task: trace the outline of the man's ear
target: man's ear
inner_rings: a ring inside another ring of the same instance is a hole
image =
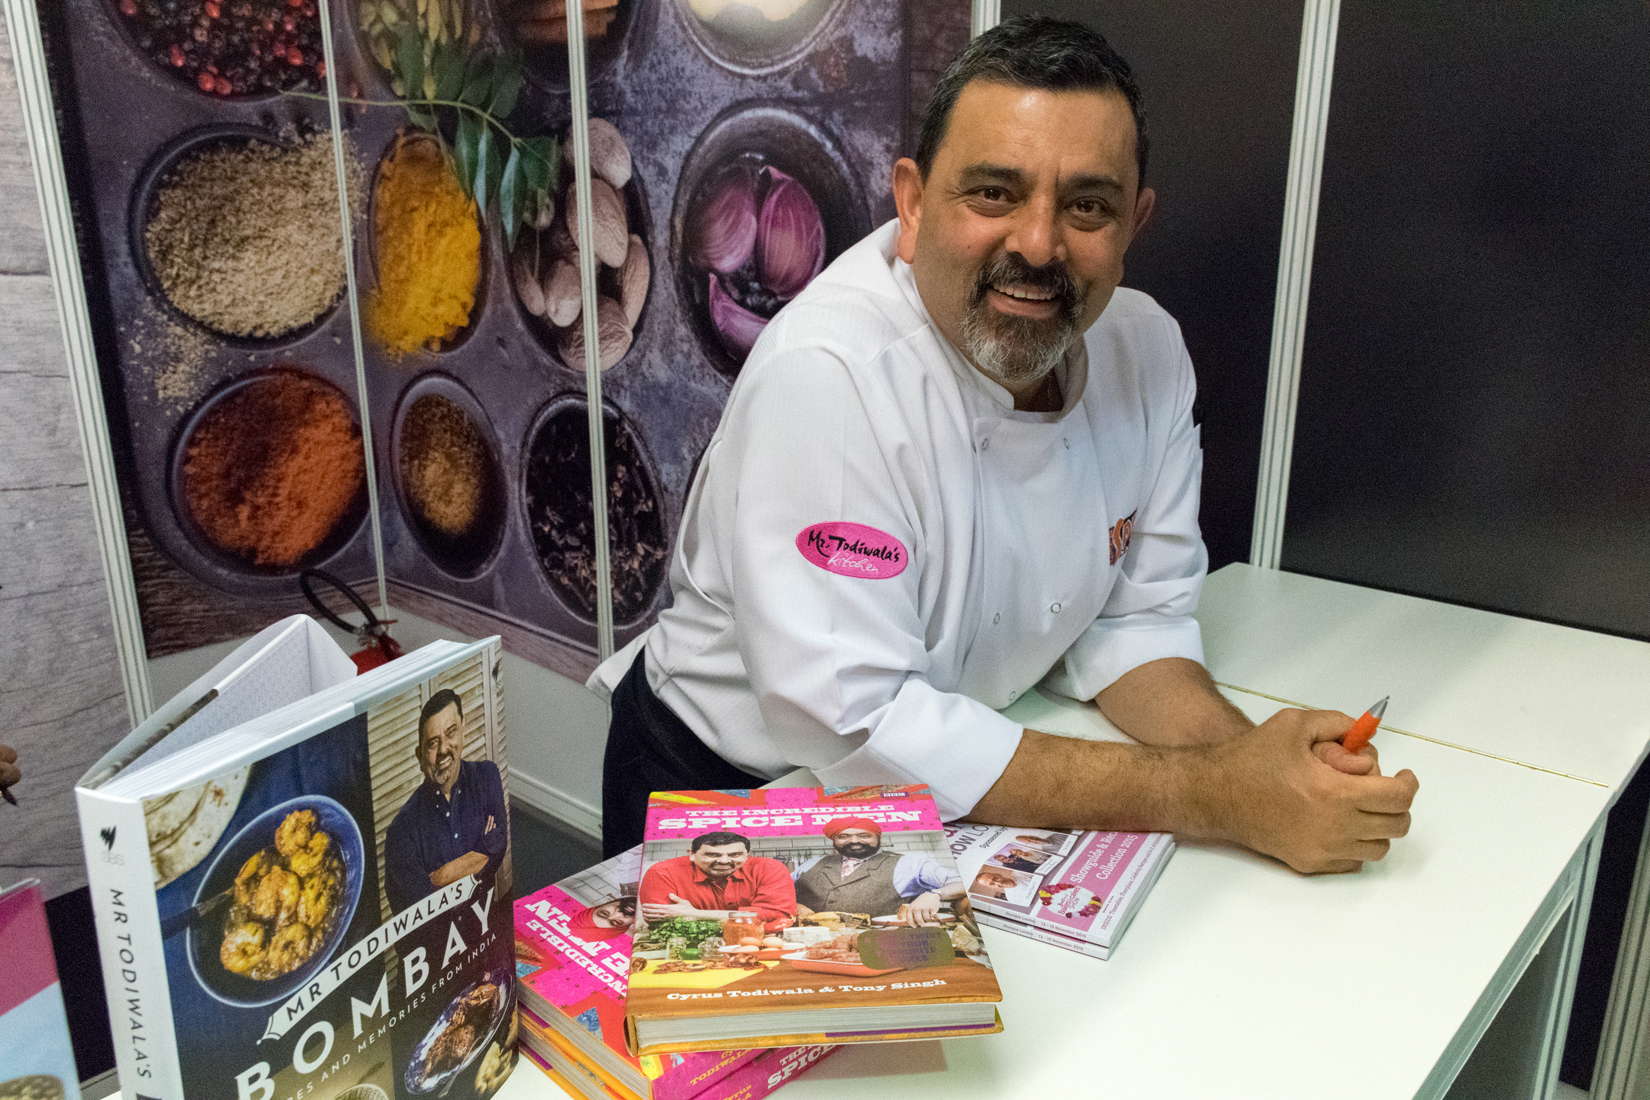
[[[1155,209],[1155,192],[1151,187],[1140,188],[1136,201],[1132,236],[1137,237],[1147,225]]]
[[[900,230],[896,251],[899,258],[910,264],[914,261],[916,239],[920,222],[923,187],[923,181],[920,170],[914,160],[902,157],[893,168],[893,192],[900,224]]]

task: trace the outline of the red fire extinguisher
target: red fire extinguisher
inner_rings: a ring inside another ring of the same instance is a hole
[[[354,634],[362,648],[350,656],[360,674],[380,666],[402,655],[402,647],[389,633],[389,626],[397,620],[382,621],[377,618],[366,601],[352,588],[338,577],[323,570],[311,568],[300,573],[300,586],[309,603],[324,617],[341,629]],[[352,625],[331,610],[319,597],[312,586],[317,579],[343,593],[363,615],[365,621],[359,626]]]

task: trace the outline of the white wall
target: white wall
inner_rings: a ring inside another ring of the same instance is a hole
[[[579,684],[507,652],[504,657],[504,706],[511,769],[510,796],[599,840],[601,767],[608,722],[607,704]],[[153,696],[158,703],[168,700],[245,640],[234,640],[148,661]],[[408,652],[437,639],[473,640],[445,626],[392,608],[389,616],[397,620],[391,632]],[[356,648],[354,639],[329,626],[330,633],[349,652]]]

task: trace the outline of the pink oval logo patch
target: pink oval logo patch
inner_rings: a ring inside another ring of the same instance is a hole
[[[893,536],[869,526],[848,522],[836,521],[811,525],[797,535],[796,546],[806,559],[821,568],[840,575],[874,579],[888,579],[905,571],[908,560],[906,548]]]

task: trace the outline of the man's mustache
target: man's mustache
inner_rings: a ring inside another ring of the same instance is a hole
[[[972,304],[976,307],[983,302],[988,289],[996,285],[1018,285],[1031,289],[1049,292],[1060,305],[1062,314],[1069,317],[1075,315],[1079,298],[1079,289],[1063,261],[1053,260],[1039,267],[1031,266],[1019,253],[1009,252],[997,258],[979,272]]]

